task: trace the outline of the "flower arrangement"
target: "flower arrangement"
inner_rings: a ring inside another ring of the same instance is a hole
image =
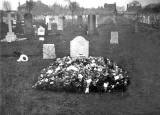
[[[43,69],[40,74],[38,78],[38,80],[33,87],[38,89],[55,90],[62,90],[60,89],[71,91],[78,91],[87,93],[92,92],[110,92],[118,90],[123,91],[125,91],[130,81],[126,71],[122,68],[119,67],[116,63],[112,61],[107,58],[101,57],[91,57],[91,56],[87,58],[85,57],[72,58],[68,56],[69,57],[58,58],[46,68]]]

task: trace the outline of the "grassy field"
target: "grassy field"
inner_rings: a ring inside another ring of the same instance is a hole
[[[120,18],[116,25],[112,24],[106,22],[104,25],[100,25],[95,35],[85,35],[77,32],[75,27],[74,31],[67,29],[60,35],[54,35],[45,37],[48,39],[43,43],[54,43],[56,48],[56,53],[57,57],[61,57],[69,55],[69,41],[73,39],[77,35],[84,35],[87,40],[89,40],[89,48],[91,56],[103,56],[108,57],[116,62],[128,70],[131,80],[131,84],[128,89],[125,93],[116,93],[96,94],[98,93],[85,94],[62,92],[57,92],[43,91],[32,89],[32,85],[37,81],[37,78],[41,69],[47,66],[53,60],[42,60],[42,43],[35,39],[23,41],[12,43],[0,43],[1,53],[0,65],[1,69],[1,90],[2,100],[0,100],[2,102],[1,107],[1,115],[160,115],[160,105],[159,101],[160,97],[160,75],[159,71],[160,65],[158,62],[160,61],[160,33],[149,29],[144,31],[142,27],[138,33],[134,33],[134,27],[132,23],[125,19]],[[24,52],[29,55],[29,62],[23,63],[16,63],[16,57],[12,56],[13,51],[15,50]],[[119,31],[119,45],[113,45],[115,46],[109,44],[111,30]]]

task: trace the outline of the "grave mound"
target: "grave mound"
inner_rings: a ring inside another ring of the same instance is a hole
[[[92,92],[101,92],[126,91],[127,88],[130,82],[129,78],[126,71],[122,68],[119,67],[116,63],[112,61],[107,58],[101,57],[84,57],[72,58],[68,56],[68,57],[59,58],[55,59],[53,63],[51,63],[48,67],[43,69],[40,73],[38,80],[33,87],[39,89],[43,90],[62,91],[83,92],[87,93]]]

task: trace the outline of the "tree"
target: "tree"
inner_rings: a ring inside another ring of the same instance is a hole
[[[26,9],[28,13],[31,13],[31,9],[32,10],[34,6],[34,2],[31,0],[27,1],[26,2]]]
[[[75,2],[71,2],[70,0],[64,0],[67,1],[69,4],[69,8],[71,12],[72,16],[72,23],[73,25],[73,20],[74,12],[75,12],[80,8],[78,3],[74,1]]]
[[[11,5],[9,1],[4,1],[3,4],[3,9],[8,12],[11,11]]]
[[[139,2],[135,0],[131,2],[127,5],[132,6],[141,6],[140,2]]]

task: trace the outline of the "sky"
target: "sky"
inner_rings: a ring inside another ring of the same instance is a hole
[[[93,7],[95,8],[99,6],[103,6],[105,2],[106,3],[116,3],[118,7],[119,6],[123,6],[126,7],[127,3],[129,3],[134,0],[72,0],[70,1],[75,1],[79,3],[81,7],[82,6],[86,8],[93,8]],[[67,4],[66,0],[39,0],[45,4],[50,5],[50,6],[55,3],[61,4],[63,5],[67,5]],[[18,4],[20,1],[20,4],[23,4],[27,1],[25,0],[6,0],[8,1],[12,4],[11,5],[12,10],[17,10]],[[155,3],[160,2],[160,0],[136,0],[139,1],[142,5],[146,5],[150,3]],[[3,1],[6,1],[4,0],[0,0],[0,10],[4,9],[3,8],[2,5]],[[36,1],[38,0],[34,0],[32,1]]]

